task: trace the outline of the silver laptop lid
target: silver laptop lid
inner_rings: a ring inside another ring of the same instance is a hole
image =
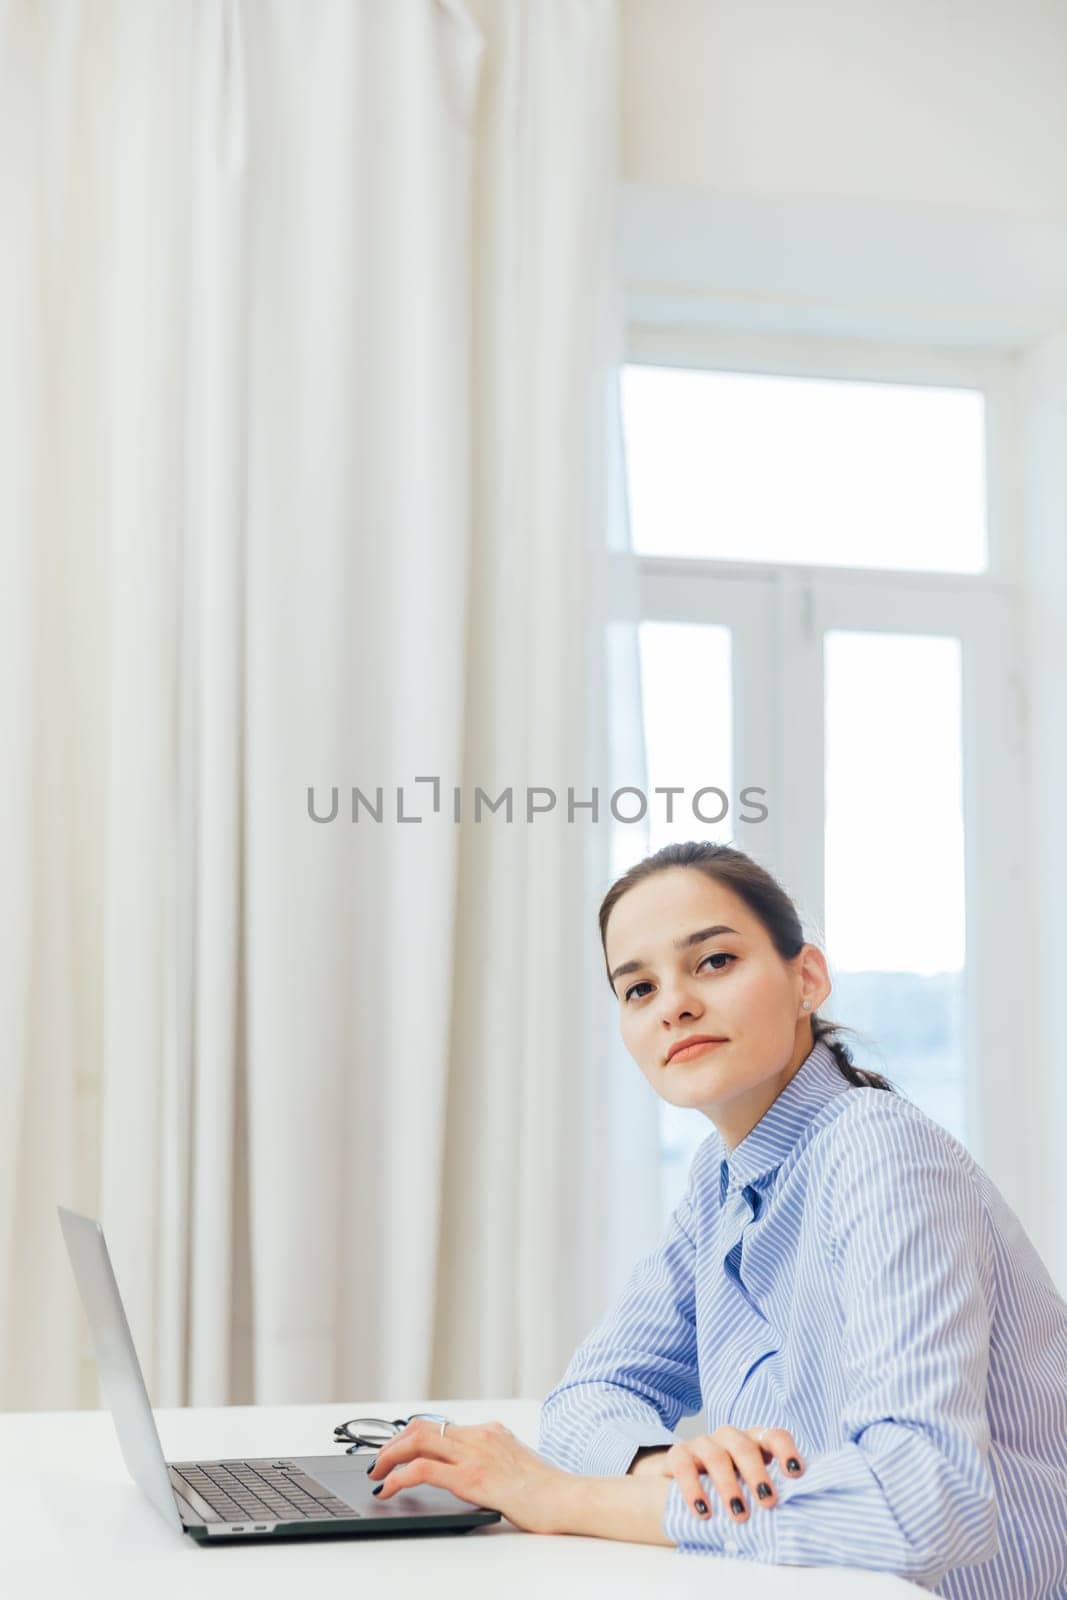
[[[102,1384],[113,1417],[122,1454],[133,1479],[168,1523],[181,1533],[183,1527],[174,1496],[146,1388],[100,1223],[57,1205],[61,1227],[90,1327]]]

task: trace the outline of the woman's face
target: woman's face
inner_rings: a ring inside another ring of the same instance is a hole
[[[790,962],[778,955],[764,926],[735,893],[696,868],[671,867],[627,890],[610,913],[605,938],[607,964],[619,1002],[623,1042],[656,1092],[671,1104],[700,1110],[712,1120],[732,1149],[758,1121],[813,1048],[809,1016],[802,1003],[809,998],[813,1012],[831,991],[825,959],[817,948],[807,944]],[[710,1037],[721,1042],[669,1053],[687,1038]]]

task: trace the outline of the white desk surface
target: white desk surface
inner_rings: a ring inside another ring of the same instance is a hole
[[[172,1530],[127,1476],[109,1411],[0,1413],[0,1560],[7,1594],[110,1600],[234,1600],[235,1593],[253,1593],[261,1600],[411,1593],[444,1600],[506,1594],[513,1600],[609,1595],[615,1600],[703,1596],[771,1600],[903,1600],[922,1592],[899,1578],[854,1569],[785,1567],[680,1554],[675,1548],[586,1537],[530,1535],[505,1521],[461,1534],[380,1537],[204,1547]],[[416,1409],[439,1411],[464,1424],[498,1419],[535,1447],[539,1417],[536,1400],[401,1403],[358,1401],[323,1405],[156,1410],[164,1457],[175,1460],[343,1453],[331,1442],[334,1423],[355,1415],[399,1416]]]

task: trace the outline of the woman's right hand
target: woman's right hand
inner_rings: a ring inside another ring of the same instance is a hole
[[[804,1465],[795,1441],[786,1430],[770,1428],[743,1430],[724,1425],[711,1434],[704,1434],[672,1445],[639,1452],[629,1471],[632,1476],[659,1475],[677,1478],[682,1494],[698,1517],[711,1516],[698,1474],[707,1474],[736,1522],[746,1522],[749,1512],[739,1488],[739,1479],[750,1487],[752,1502],[770,1510],[777,1504],[777,1495],[764,1467],[774,1458],[788,1477],[800,1477]]]

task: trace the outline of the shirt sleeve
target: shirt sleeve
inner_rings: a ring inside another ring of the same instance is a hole
[[[561,1380],[544,1401],[540,1418],[539,1452],[552,1463],[570,1471],[594,1475],[624,1475],[639,1447],[675,1444],[674,1428],[683,1416],[700,1410],[701,1402],[695,1323],[693,1215],[688,1191],[674,1213],[659,1246],[637,1264],[611,1309],[576,1351]]]
[[[767,1511],[746,1488],[739,1490],[751,1510],[745,1523],[736,1523],[705,1474],[710,1518],[698,1518],[672,1481],[662,1523],[664,1534],[682,1550],[782,1564],[851,1566],[888,1571],[932,1589],[953,1568],[987,1560],[997,1552],[997,1502],[988,1458],[989,1436],[986,1405],[992,1295],[988,1219],[961,1152],[942,1130],[905,1105],[889,1105],[887,1091],[856,1091],[866,1104],[847,1108],[826,1131],[825,1160],[808,1191],[810,1198],[822,1184],[829,1234],[826,1315],[819,1324],[793,1333],[815,1348],[837,1345],[844,1382],[840,1447],[811,1459],[797,1480],[770,1466],[778,1503]]]

